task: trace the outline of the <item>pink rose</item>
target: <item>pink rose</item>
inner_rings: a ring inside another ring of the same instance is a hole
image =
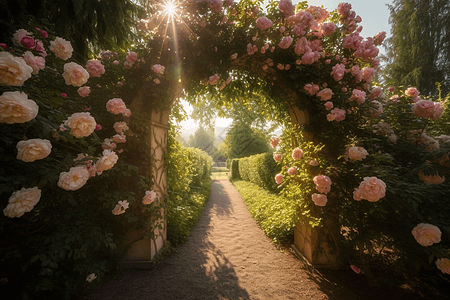
[[[338,108],[335,108],[331,110],[330,114],[327,115],[327,120],[330,121],[334,121],[339,122],[344,120],[346,116],[346,111],[342,109]]]
[[[294,149],[292,153],[292,158],[296,160],[301,159],[304,155],[304,153],[302,149],[299,149],[298,147]]]
[[[430,224],[425,223],[421,223],[412,229],[412,234],[418,243],[424,247],[429,246],[435,243],[439,243],[441,240],[441,234],[442,234],[440,230],[437,226]]]
[[[144,205],[148,205],[152,203],[156,200],[157,194],[153,190],[151,191],[146,191],[144,196],[142,202]]]
[[[161,74],[164,74],[165,68],[165,67],[159,64],[156,64],[151,67],[151,68],[155,73],[163,75]]]
[[[324,36],[328,36],[334,33],[335,29],[336,29],[336,25],[334,23],[330,22],[326,23],[323,23],[320,28],[321,28],[321,31]]]
[[[362,79],[367,82],[371,81],[372,78],[375,74],[375,70],[373,68],[369,68],[365,67],[366,68],[363,68],[361,72],[362,72]]]
[[[366,93],[365,92],[360,90],[354,89],[350,98],[349,99],[350,103],[351,101],[355,101],[359,104],[361,104],[365,102]]]
[[[283,180],[283,175],[280,173],[278,173],[277,175],[276,173],[275,180],[277,184],[281,184],[281,183]]]
[[[329,88],[325,88],[316,94],[316,96],[321,98],[322,101],[326,101],[331,99],[334,94],[332,90]]]
[[[123,134],[124,131],[129,130],[129,128],[126,122],[117,122],[115,123],[114,123],[113,127],[117,134]]]
[[[136,52],[131,51],[129,52],[128,53],[126,57],[126,61],[131,64],[133,64],[137,61],[138,57]]]
[[[274,160],[277,162],[281,161],[282,155],[283,154],[275,153],[273,155]]]
[[[90,92],[91,92],[90,87],[86,86],[82,86],[84,87],[80,87],[77,91],[78,93],[81,97],[85,97],[89,96]]]
[[[355,190],[354,195],[354,199],[358,201],[364,199],[370,202],[376,202],[380,199],[384,197],[385,195],[386,184],[381,180],[375,177],[365,177],[363,181],[360,183],[359,188]]]
[[[30,51],[26,51],[23,56],[23,58],[25,61],[33,70],[32,74],[38,74],[39,70],[43,70],[45,67],[45,58],[44,58],[40,56],[34,56]]]
[[[101,75],[105,73],[105,69],[102,63],[98,60],[92,60],[94,59],[90,60],[86,63],[86,68],[89,74],[94,77],[101,77]]]
[[[319,166],[319,162],[315,159],[311,159],[313,160],[310,160],[308,164],[311,166]]]
[[[21,41],[21,43],[24,47],[28,49],[32,49],[35,48],[36,44],[35,40],[31,37],[27,36],[24,36]]]
[[[332,71],[330,74],[331,76],[332,74],[335,81],[340,81],[343,77],[345,73],[345,65],[343,64],[336,64],[336,65],[332,67]]]
[[[271,20],[270,20],[266,17],[261,17],[256,20],[256,25],[259,29],[264,30],[270,28],[273,24]]]
[[[114,140],[106,138],[105,138],[103,143],[102,144],[102,149],[105,150],[114,150],[117,146],[117,144],[112,141]]]
[[[107,149],[102,152],[102,157],[98,160],[96,164],[97,172],[100,173],[107,170],[111,169],[117,162],[118,158],[117,154],[113,151]]]
[[[293,38],[290,36],[285,36],[278,45],[280,48],[285,49],[289,48],[291,45],[293,41]]]
[[[126,136],[122,134],[117,134],[113,136],[113,141],[116,143],[125,143],[126,141]]]
[[[430,175],[425,175],[422,170],[418,173],[419,178],[423,181],[423,182],[433,184],[439,184],[444,182],[445,181],[445,177],[442,177],[438,175],[440,174]]]
[[[361,161],[366,158],[367,154],[368,156],[369,154],[363,147],[359,147],[353,146],[348,149],[348,157],[353,160],[356,160]]]
[[[292,3],[291,0],[280,0],[279,3],[279,10],[286,16],[290,16],[294,14],[295,8]]]
[[[312,193],[312,200],[316,206],[325,206],[327,202],[327,197],[326,195],[314,193],[313,195]]]
[[[316,189],[321,193],[328,193],[331,189],[331,180],[328,176],[324,175],[318,175],[313,178],[313,180],[316,185]]]
[[[449,274],[450,274],[450,259],[446,258],[441,258],[437,259],[435,263],[436,263],[437,268],[444,273]]]
[[[221,13],[222,9],[222,1],[220,0],[210,0],[209,5],[210,8],[213,13]]]
[[[333,102],[329,101],[328,100],[325,104],[324,102],[324,105],[326,109],[327,110],[331,110],[333,107]]]
[[[406,95],[414,98],[418,96],[420,94],[418,90],[414,87],[410,87],[406,89],[405,92]]]
[[[112,99],[111,99],[107,102],[106,107],[107,111],[116,115],[119,114],[123,114],[125,111],[127,109],[125,104],[122,99],[118,98],[114,98]]]
[[[306,84],[304,87],[304,88],[308,93],[312,95],[316,94],[316,92],[321,88],[316,84]]]
[[[288,170],[288,174],[291,175],[296,175],[297,173],[297,169],[294,167],[290,167]]]
[[[121,114],[125,117],[130,117],[131,115],[131,110],[129,109],[125,109],[125,111]]]
[[[210,76],[208,81],[207,83],[211,85],[217,85],[220,79],[220,76],[217,74],[213,74],[215,75]]]
[[[417,102],[412,106],[412,113],[417,116],[419,117],[426,118],[431,118],[434,116],[435,110],[435,102],[431,100],[421,100]]]
[[[270,144],[272,148],[274,148],[279,144],[280,140],[278,137],[271,137],[270,140]]]
[[[375,87],[371,92],[369,97],[372,99],[382,98],[386,97],[385,96],[382,89],[379,87]]]

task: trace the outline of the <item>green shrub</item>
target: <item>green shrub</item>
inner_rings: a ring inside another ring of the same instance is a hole
[[[174,246],[178,246],[187,239],[199,218],[208,199],[211,189],[211,174],[212,158],[203,151],[196,148],[188,148],[184,147],[175,139],[176,133],[173,125],[168,137],[168,151],[166,158],[168,170],[167,177],[168,184],[167,207],[168,237],[168,241]]]
[[[239,173],[239,159],[232,159],[230,165],[231,163],[231,179],[234,180],[240,180],[241,178],[240,174]]]
[[[243,180],[249,181],[258,185],[263,188],[268,190],[274,193],[278,193],[278,187],[274,179],[275,175],[280,171],[280,166],[273,158],[273,153],[263,153],[247,157],[233,160],[233,163],[236,161],[237,166],[240,177]],[[232,178],[234,179],[233,174],[232,170]]]
[[[297,209],[295,204],[286,200],[285,198],[279,195],[271,193],[254,183],[246,181],[234,181],[233,184],[239,192],[248,209],[252,216],[267,236],[271,238],[276,242],[284,241],[288,239],[292,239],[293,231],[297,214]]]

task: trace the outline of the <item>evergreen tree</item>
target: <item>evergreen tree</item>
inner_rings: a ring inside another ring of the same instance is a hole
[[[445,95],[450,92],[450,1],[446,0],[394,0],[393,5],[389,6],[391,13],[390,20],[392,37],[387,40],[385,45],[387,54],[384,78],[387,85],[400,86],[416,86],[423,95],[437,95],[436,82],[442,82],[442,91]]]
[[[201,125],[194,134],[195,135],[191,135],[188,143],[190,148],[191,147],[198,148],[204,151],[213,158],[213,160],[217,159],[220,155],[219,156],[218,150],[215,144],[215,140],[214,131],[212,130],[207,130],[203,127]]]
[[[269,152],[268,136],[261,130],[256,128],[252,128],[251,126],[246,123],[238,121],[234,121],[226,135],[224,142],[221,144],[220,151],[227,159],[247,157],[256,154],[262,153]]]

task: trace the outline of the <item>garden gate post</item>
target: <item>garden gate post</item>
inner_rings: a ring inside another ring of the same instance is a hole
[[[153,185],[151,189],[156,192],[158,201],[164,203],[167,190],[167,171],[165,157],[167,149],[167,139],[169,127],[169,119],[171,108],[161,111],[152,109],[146,113],[151,117],[146,119],[146,124],[148,131],[145,137],[149,146],[151,161],[151,166],[143,166],[150,169],[151,177]],[[162,229],[156,228],[154,232],[156,239],[149,238],[139,239],[143,232],[141,231],[131,231],[128,237],[129,241],[134,241],[131,245],[126,254],[123,260],[134,261],[150,261],[166,243],[167,239],[167,225],[166,212],[162,210],[162,219],[158,220],[158,224],[162,225]],[[131,107],[135,111],[143,112],[142,98],[138,97],[133,102]]]
[[[331,213],[326,216],[322,226],[312,228],[309,223],[306,217],[302,215],[299,216],[299,220],[294,227],[294,244],[298,251],[316,268],[333,269],[339,268],[339,246],[340,226],[338,221],[339,213],[338,209],[333,209]],[[289,115],[294,126],[307,125],[310,121],[310,117],[308,111],[301,110],[295,105],[289,106]],[[307,132],[307,138],[314,142],[314,136],[312,132]],[[293,98],[298,98],[296,94]]]

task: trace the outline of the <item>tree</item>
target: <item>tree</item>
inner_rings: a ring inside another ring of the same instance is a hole
[[[396,86],[400,85],[417,87],[423,95],[437,95],[438,91],[436,86],[436,82],[441,82],[442,93],[446,94],[450,92],[450,3],[446,0],[396,0],[390,5],[391,13],[390,21],[392,37],[387,40],[386,45],[387,54],[384,75],[387,85]]]
[[[226,135],[225,139],[220,148],[220,152],[228,159],[245,157],[250,156],[255,154],[264,153],[269,151],[268,137],[261,129],[253,128],[246,123],[239,121],[234,121]]]
[[[189,147],[192,147],[200,149],[204,151],[210,155],[214,160],[218,158],[221,155],[219,155],[217,147],[215,145],[215,140],[214,131],[212,130],[207,130],[203,127],[201,125],[194,134],[195,135],[191,135],[188,143]]]
[[[54,30],[55,34],[71,41],[76,59],[82,60],[95,50],[117,50],[131,44],[134,35],[132,30],[135,26],[135,20],[144,9],[131,0],[115,0],[105,1],[89,0],[85,1],[67,0],[63,1],[49,0],[37,1],[15,0],[2,1],[2,8],[0,12],[0,24],[2,28],[0,32],[0,38],[2,42],[6,41],[18,27],[26,28],[30,25],[39,26],[51,26],[47,29]]]

